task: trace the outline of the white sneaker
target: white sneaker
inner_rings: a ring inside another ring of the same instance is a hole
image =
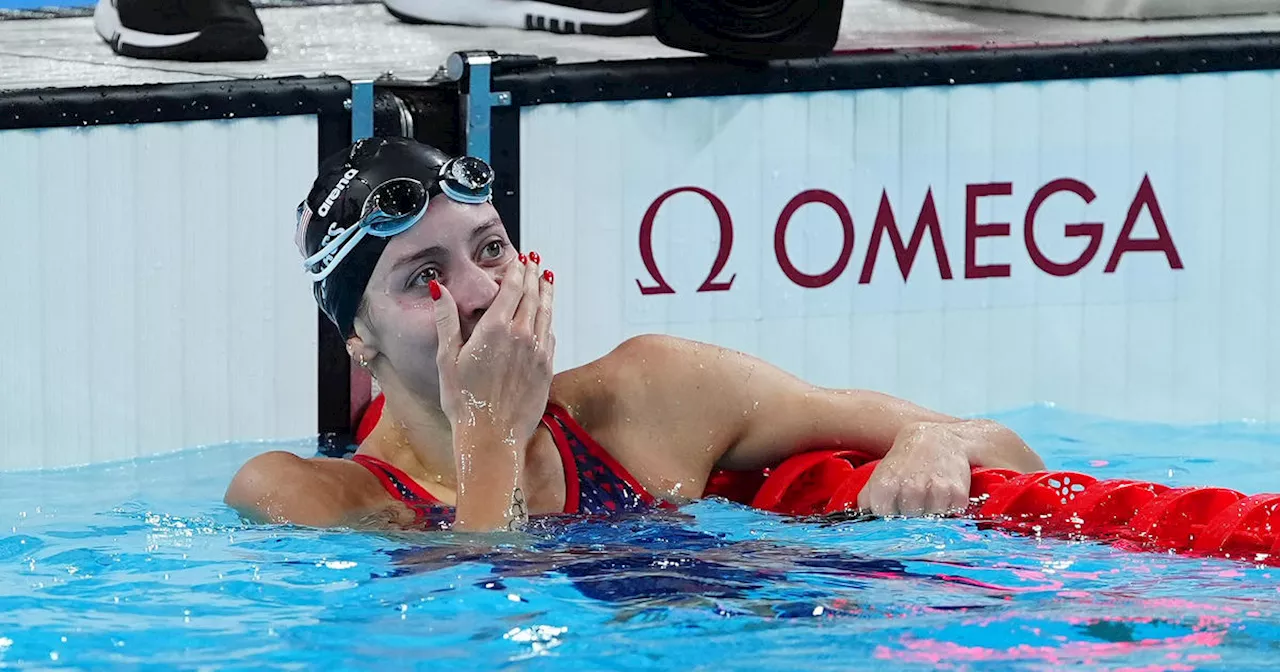
[[[513,28],[569,34],[575,33],[612,36],[652,35],[651,0],[382,0],[388,11],[397,18],[408,23],[429,23]]]

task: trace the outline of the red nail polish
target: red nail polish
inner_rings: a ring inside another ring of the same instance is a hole
[[[431,296],[433,300],[439,300],[442,295],[440,287],[437,281],[431,280],[429,283],[429,289]]]
[[[536,251],[529,253],[529,257],[535,264],[540,263],[540,257]]]
[[[550,270],[545,270],[543,274],[543,278],[550,284],[554,284],[554,273]]]
[[[523,264],[527,263],[527,258],[525,254],[521,253],[519,257],[520,262]]]

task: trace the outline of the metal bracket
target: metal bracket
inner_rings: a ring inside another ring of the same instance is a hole
[[[510,106],[512,97],[509,92],[491,92],[493,69],[496,53],[484,51],[469,51],[451,53],[446,64],[446,77],[450,80],[461,83],[464,90],[462,103],[466,154],[487,161],[491,161],[491,111],[493,107]]]
[[[351,137],[353,142],[366,138],[372,137],[374,133],[374,89],[372,80],[358,80],[351,82],[351,98],[350,102],[351,122]]]

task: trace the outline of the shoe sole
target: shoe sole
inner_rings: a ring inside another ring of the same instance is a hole
[[[193,62],[265,60],[268,50],[262,35],[239,24],[225,23],[212,24],[197,32],[174,34],[156,34],[123,27],[116,9],[109,0],[100,0],[95,8],[94,21],[95,30],[118,54],[133,58]]]
[[[646,9],[615,13],[576,9],[533,0],[383,0],[383,4],[394,17],[407,23],[500,27],[533,30],[564,34],[581,34],[615,36],[652,35],[650,12]]]

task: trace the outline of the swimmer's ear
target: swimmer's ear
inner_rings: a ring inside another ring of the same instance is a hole
[[[361,330],[357,324],[357,335],[352,336],[347,339],[346,346],[347,350],[353,361],[363,368],[368,369],[375,360],[379,353],[376,347],[360,335]]]
[[[353,332],[346,342],[348,352],[354,362],[372,373],[372,365],[376,358],[380,356],[380,345],[377,333],[371,324],[367,310],[368,303],[362,300],[353,321]]]

